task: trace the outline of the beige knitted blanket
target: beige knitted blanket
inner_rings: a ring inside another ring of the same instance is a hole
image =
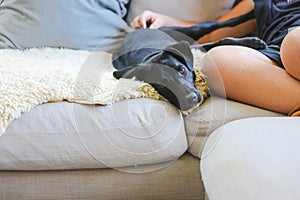
[[[144,97],[165,100],[149,84],[138,81],[126,79],[117,80],[112,76],[113,68],[111,62],[111,54],[104,52],[92,52],[66,49],[52,48],[41,48],[37,49],[17,50],[0,49],[0,136],[3,134],[12,121],[20,117],[22,113],[30,110],[35,106],[40,104],[49,102],[66,101],[88,104],[98,104],[105,105],[125,99]],[[198,76],[196,83],[204,96],[208,95],[205,81],[202,76]],[[203,55],[201,52],[193,52],[196,57],[196,62],[200,61]]]

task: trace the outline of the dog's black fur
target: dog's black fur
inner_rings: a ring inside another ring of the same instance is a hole
[[[113,72],[116,78],[131,78],[135,77],[137,80],[141,80],[151,84],[157,91],[174,105],[184,111],[196,106],[202,99],[199,92],[194,85],[195,75],[193,65],[193,56],[188,42],[183,41],[178,42],[164,32],[159,30],[145,29],[141,29],[130,33],[125,37],[123,44],[118,52],[113,55],[113,64],[118,71]]]
[[[194,85],[195,75],[193,65],[193,56],[191,51],[191,47],[207,51],[214,47],[222,45],[238,45],[247,46],[256,49],[262,49],[266,47],[265,42],[255,37],[241,38],[226,38],[217,42],[200,45],[192,45],[197,39],[218,28],[229,26],[233,26],[251,19],[254,16],[252,11],[240,17],[231,19],[225,22],[204,22],[188,28],[182,27],[167,27],[159,30],[147,29],[139,29],[128,33],[124,39],[121,47],[118,52],[113,54],[113,65],[118,70],[113,73],[115,78],[131,78],[135,77],[138,80],[144,81],[151,84],[158,92],[178,108],[184,111],[188,110],[196,106],[202,99],[201,95]]]

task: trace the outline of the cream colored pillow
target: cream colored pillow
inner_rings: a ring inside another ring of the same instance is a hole
[[[139,15],[143,10],[149,10],[174,17],[182,20],[199,22],[203,21],[214,20],[221,16],[230,10],[236,0],[175,0],[131,0],[126,20],[129,24],[133,20],[135,16]]]

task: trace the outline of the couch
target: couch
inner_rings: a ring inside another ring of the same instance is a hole
[[[253,117],[276,117],[284,115],[212,95],[203,104],[192,113],[185,116],[168,102],[145,98],[125,99],[110,105],[95,105],[65,101],[44,102],[23,113],[8,126],[0,139],[0,199],[205,199],[205,193],[200,171],[200,162],[203,146],[210,135],[218,128],[229,122],[239,119]],[[213,20],[227,12],[235,2],[231,0],[224,1],[218,0],[210,1],[188,0],[181,6],[180,1],[160,0],[133,0],[129,2],[125,0],[98,0],[88,2],[63,0],[48,1],[32,0],[28,1],[2,0],[0,6],[0,47],[4,49],[17,49],[19,53],[25,49],[48,47],[90,51],[97,50],[111,52],[115,50],[122,39],[120,32],[129,29],[128,24],[141,10],[148,9],[167,14],[185,20],[198,21]],[[88,11],[88,14],[78,12],[77,8],[82,8],[81,12]],[[95,18],[92,14],[97,14],[100,18]],[[99,10],[93,8],[99,6]]]

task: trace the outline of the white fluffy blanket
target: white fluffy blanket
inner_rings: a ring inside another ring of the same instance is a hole
[[[124,99],[144,97],[164,100],[149,84],[138,81],[125,79],[115,80],[112,75],[113,69],[111,62],[111,55],[104,52],[93,52],[53,48],[42,48],[40,49],[16,50],[0,49],[0,135],[4,133],[6,129],[14,119],[18,118],[23,112],[27,112],[35,106],[43,103],[61,101],[67,101],[88,104],[97,104],[106,105]],[[204,54],[198,52],[196,61],[199,62]],[[201,87],[205,86],[205,81],[201,79],[199,82]]]

